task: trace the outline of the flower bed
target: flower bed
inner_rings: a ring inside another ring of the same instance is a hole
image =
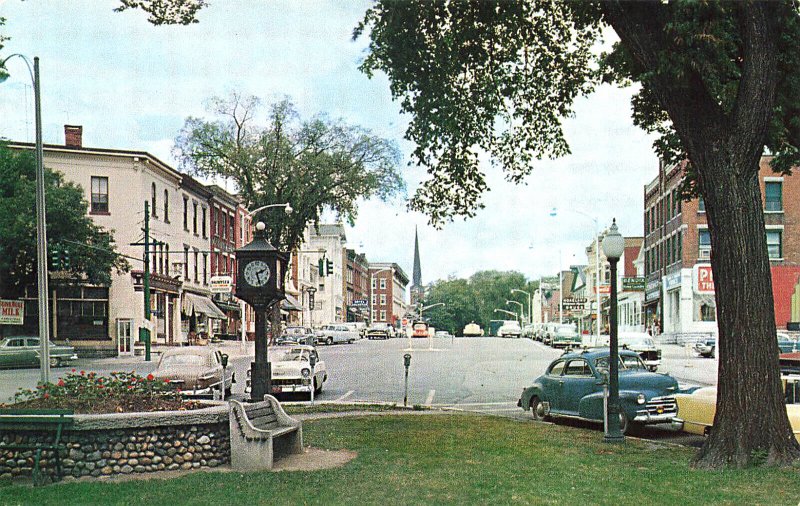
[[[78,371],[74,370],[56,383],[40,385],[35,389],[20,390],[15,396],[15,403],[8,407],[31,409],[71,409],[76,413],[89,414],[162,411],[197,409],[202,406],[198,402],[183,399],[179,389],[175,389],[168,381],[156,380],[152,374],[145,377],[140,376],[133,372],[113,372],[108,376],[99,376],[93,372]]]

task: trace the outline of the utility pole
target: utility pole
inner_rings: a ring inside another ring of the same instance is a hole
[[[148,325],[151,317],[150,308],[151,303],[150,298],[150,279],[149,256],[149,202],[145,200],[144,207],[144,251],[143,255],[144,265],[143,283],[144,297],[144,317]],[[151,361],[151,333],[149,327],[143,329],[142,335],[145,345],[145,361]]]

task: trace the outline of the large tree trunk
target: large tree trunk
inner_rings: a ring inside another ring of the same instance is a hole
[[[758,160],[745,161],[735,156],[715,156],[703,158],[703,189],[712,243],[711,263],[714,275],[717,308],[719,365],[717,409],[713,428],[704,445],[695,457],[694,466],[703,468],[742,467],[761,462],[773,465],[785,465],[800,457],[800,447],[794,437],[788,420],[780,377],[769,260],[765,240],[764,215],[758,176]],[[732,163],[752,163],[752,168],[740,171],[731,170]],[[736,151],[733,147],[722,153]]]
[[[735,14],[741,40],[741,71],[735,103],[724,109],[711,94],[702,74],[690,65],[677,72],[664,72],[662,65],[670,51],[679,51],[668,28],[679,5],[654,2],[607,0],[603,3],[604,13],[628,52],[644,70],[652,71],[646,82],[668,114],[698,177],[699,188],[705,199],[712,244],[712,262],[717,302],[719,362],[717,409],[713,430],[695,459],[694,466],[702,468],[740,467],[760,463],[787,465],[800,457],[800,447],[793,436],[784,402],[780,376],[769,263],[766,244],[763,210],[758,178],[759,164],[775,102],[777,67],[775,38],[780,36],[779,11],[775,2],[728,3]]]

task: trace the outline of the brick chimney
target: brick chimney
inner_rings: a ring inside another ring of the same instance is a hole
[[[80,148],[82,147],[82,126],[64,125],[65,137],[65,144],[67,147]]]

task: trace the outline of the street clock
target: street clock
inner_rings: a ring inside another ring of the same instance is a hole
[[[256,227],[253,240],[245,246],[236,250],[236,257],[238,265],[237,273],[236,296],[255,307],[268,307],[285,298],[284,283],[284,277],[288,260],[288,254],[279,251],[267,241],[263,223],[259,223]]]

